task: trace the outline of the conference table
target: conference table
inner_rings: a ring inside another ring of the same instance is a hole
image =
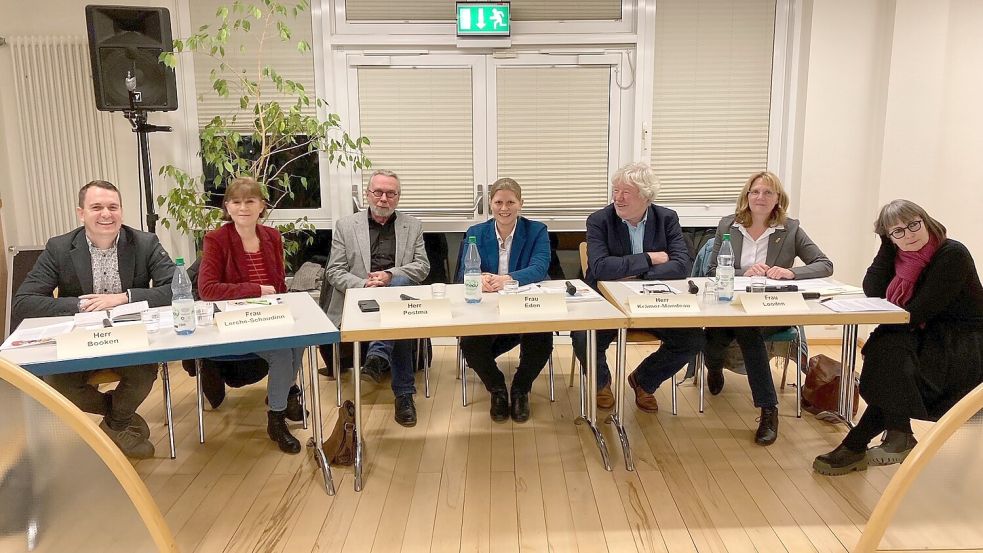
[[[158,364],[161,369],[165,398],[165,414],[169,432],[170,458],[176,457],[170,394],[170,383],[167,362],[197,358],[210,358],[287,348],[307,348],[313,415],[313,440],[307,444],[313,449],[315,460],[321,468],[326,492],[333,495],[334,488],[329,465],[322,448],[323,432],[317,376],[317,365],[313,346],[336,343],[341,335],[318,305],[306,291],[266,297],[275,297],[289,308],[293,321],[289,323],[220,331],[216,325],[198,327],[191,335],[177,335],[172,328],[162,326],[156,333],[147,333],[149,348],[95,356],[76,355],[59,358],[54,343],[0,351],[0,356],[38,376],[144,364]],[[24,319],[19,328],[34,328],[74,320],[71,316]],[[200,411],[202,398],[200,380],[197,393]],[[204,433],[199,418],[199,431]],[[167,306],[156,309],[171,309]]]
[[[629,326],[618,330],[618,360],[613,382],[618,386],[615,406],[610,419],[616,427],[621,439],[627,467],[631,470],[631,458],[630,446],[620,418],[624,405],[625,334],[627,329],[666,328],[696,328],[768,326],[827,325],[842,325],[841,361],[842,365],[838,409],[832,416],[852,427],[854,384],[854,371],[856,366],[857,334],[859,324],[903,324],[909,321],[909,312],[900,309],[871,311],[837,312],[824,306],[820,300],[806,300],[804,309],[786,312],[748,313],[738,302],[703,301],[703,292],[709,278],[695,278],[687,280],[662,281],[678,294],[686,294],[690,280],[699,287],[695,297],[700,310],[692,312],[671,312],[637,315],[629,306],[630,298],[639,296],[632,281],[608,281],[599,283],[600,292],[629,318]],[[703,411],[703,397],[701,385],[700,410]],[[838,282],[826,279],[833,286],[843,286]],[[748,293],[736,292],[735,299]],[[705,369],[700,362],[700,373]],[[843,298],[857,297],[848,295]]]
[[[341,341],[353,343],[355,423],[355,491],[361,491],[364,456],[360,377],[361,365],[361,342],[387,340],[546,332],[565,330],[588,331],[588,349],[592,350],[596,341],[596,331],[602,329],[624,329],[628,321],[623,313],[602,298],[592,301],[566,301],[566,312],[561,314],[516,313],[500,310],[500,300],[505,296],[495,293],[483,293],[481,303],[471,304],[464,302],[464,285],[446,285],[446,301],[438,305],[420,303],[422,310],[432,309],[433,313],[425,317],[410,316],[400,319],[396,310],[406,306],[408,302],[399,300],[401,294],[422,300],[432,300],[431,286],[356,288],[347,290],[341,326]],[[597,426],[596,386],[596,357],[588,354],[586,372],[587,390],[581,389],[582,416],[576,419],[591,428],[606,470],[611,470],[606,444]],[[554,296],[565,297],[565,286],[568,281],[582,291],[590,290],[581,280],[545,281],[539,285],[552,291]],[[375,299],[382,311],[366,312],[360,311],[358,301]]]

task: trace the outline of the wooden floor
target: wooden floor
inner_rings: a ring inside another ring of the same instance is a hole
[[[393,421],[392,395],[388,385],[363,385],[367,448],[365,490],[354,493],[351,468],[333,469],[338,495],[326,496],[310,454],[283,455],[265,434],[264,384],[231,391],[221,409],[206,412],[207,444],[198,445],[193,382],[176,364],[171,368],[178,447],[177,460],[168,460],[160,394],[155,392],[140,410],[151,423],[159,457],[135,464],[159,504],[183,552],[261,552],[570,551],[770,552],[847,551],[857,540],[865,522],[896,467],[871,467],[868,471],[837,478],[820,477],[811,471],[813,457],[836,447],[846,429],[794,414],[794,388],[780,392],[780,438],[767,449],[752,442],[756,419],[746,378],[729,373],[722,395],[708,397],[706,413],[697,413],[697,389],[688,382],[680,386],[680,416],[670,414],[668,386],[661,387],[657,395],[663,410],[656,415],[639,413],[631,402],[625,418],[638,470],[626,472],[617,438],[610,425],[603,425],[615,471],[605,472],[589,429],[572,423],[580,407],[576,388],[569,388],[570,346],[556,347],[556,403],[549,403],[546,372],[537,380],[532,397],[532,418],[527,424],[493,424],[488,415],[488,393],[478,388],[474,404],[462,408],[453,347],[436,347],[430,400],[423,397],[422,372],[418,377],[418,426],[405,430]],[[334,384],[321,379],[328,432],[335,421]],[[628,348],[629,366],[635,366],[647,352],[641,345]],[[814,346],[811,352],[839,357],[838,347]],[[352,394],[350,374],[343,376],[346,398]],[[511,372],[517,358],[499,359]],[[297,425],[303,441],[310,435]]]

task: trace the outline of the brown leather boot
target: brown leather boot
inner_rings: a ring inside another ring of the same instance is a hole
[[[601,409],[609,410],[613,408],[615,404],[615,399],[610,384],[598,390],[596,398],[597,407]]]
[[[628,383],[635,393],[635,402],[637,407],[643,412],[654,413],[658,411],[658,404],[654,395],[646,391],[638,384],[635,373],[633,371],[628,377]]]

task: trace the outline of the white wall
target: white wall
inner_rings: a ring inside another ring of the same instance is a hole
[[[809,234],[834,261],[836,278],[859,285],[877,244],[871,229],[879,207],[891,199],[904,198],[917,202],[948,227],[950,236],[965,243],[975,255],[978,268],[983,266],[983,240],[978,229],[979,213],[983,205],[983,166],[978,160],[983,147],[983,32],[983,3],[972,0],[882,0],[858,2],[847,0],[805,1],[804,6],[809,34],[798,63],[806,89],[801,116],[800,163],[791,176],[800,183],[797,212]]]
[[[0,159],[7,161],[0,164],[0,195],[3,199],[2,215],[9,245],[29,245],[31,233],[24,230],[31,228],[26,190],[31,184],[25,177],[14,93],[11,46],[0,48],[0,136],[5,137],[0,143]],[[31,5],[17,0],[0,0],[0,35],[8,39],[15,36],[86,36],[84,6],[89,3],[78,0],[49,0]],[[126,224],[140,229],[143,223],[139,214],[139,199],[142,195],[138,183],[136,138],[122,114],[113,114],[118,183],[123,197]],[[188,163],[197,150],[184,139],[184,114],[179,112],[150,114],[150,123],[173,126],[176,132],[169,135],[152,134],[150,140],[155,179],[155,196],[163,191],[155,171],[165,163]],[[172,0],[125,0],[113,3],[117,5],[163,6],[171,10],[172,30],[177,35],[177,19],[179,15]],[[158,233],[165,247],[173,256],[188,255],[188,242],[179,237],[175,240],[170,232],[160,229],[158,223]],[[182,104],[186,99],[186,92],[180,86],[182,78],[179,73],[179,93]],[[52,206],[52,209],[74,210],[74,206]],[[84,183],[72,183],[72,187],[81,187]],[[51,106],[57,112],[65,107]]]

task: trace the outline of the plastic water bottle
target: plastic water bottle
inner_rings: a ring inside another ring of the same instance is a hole
[[[734,275],[735,275],[733,251],[729,234],[724,234],[722,243],[718,253],[716,271],[718,291],[718,297],[720,301],[730,301],[734,295]]]
[[[482,298],[481,265],[481,261],[476,242],[476,236],[469,237],[468,249],[464,261],[464,275],[465,297],[467,303],[480,303]]]
[[[195,306],[192,291],[192,284],[185,267],[183,258],[175,259],[176,268],[171,282],[172,296],[173,325],[177,335],[189,335],[195,332],[196,326]]]

